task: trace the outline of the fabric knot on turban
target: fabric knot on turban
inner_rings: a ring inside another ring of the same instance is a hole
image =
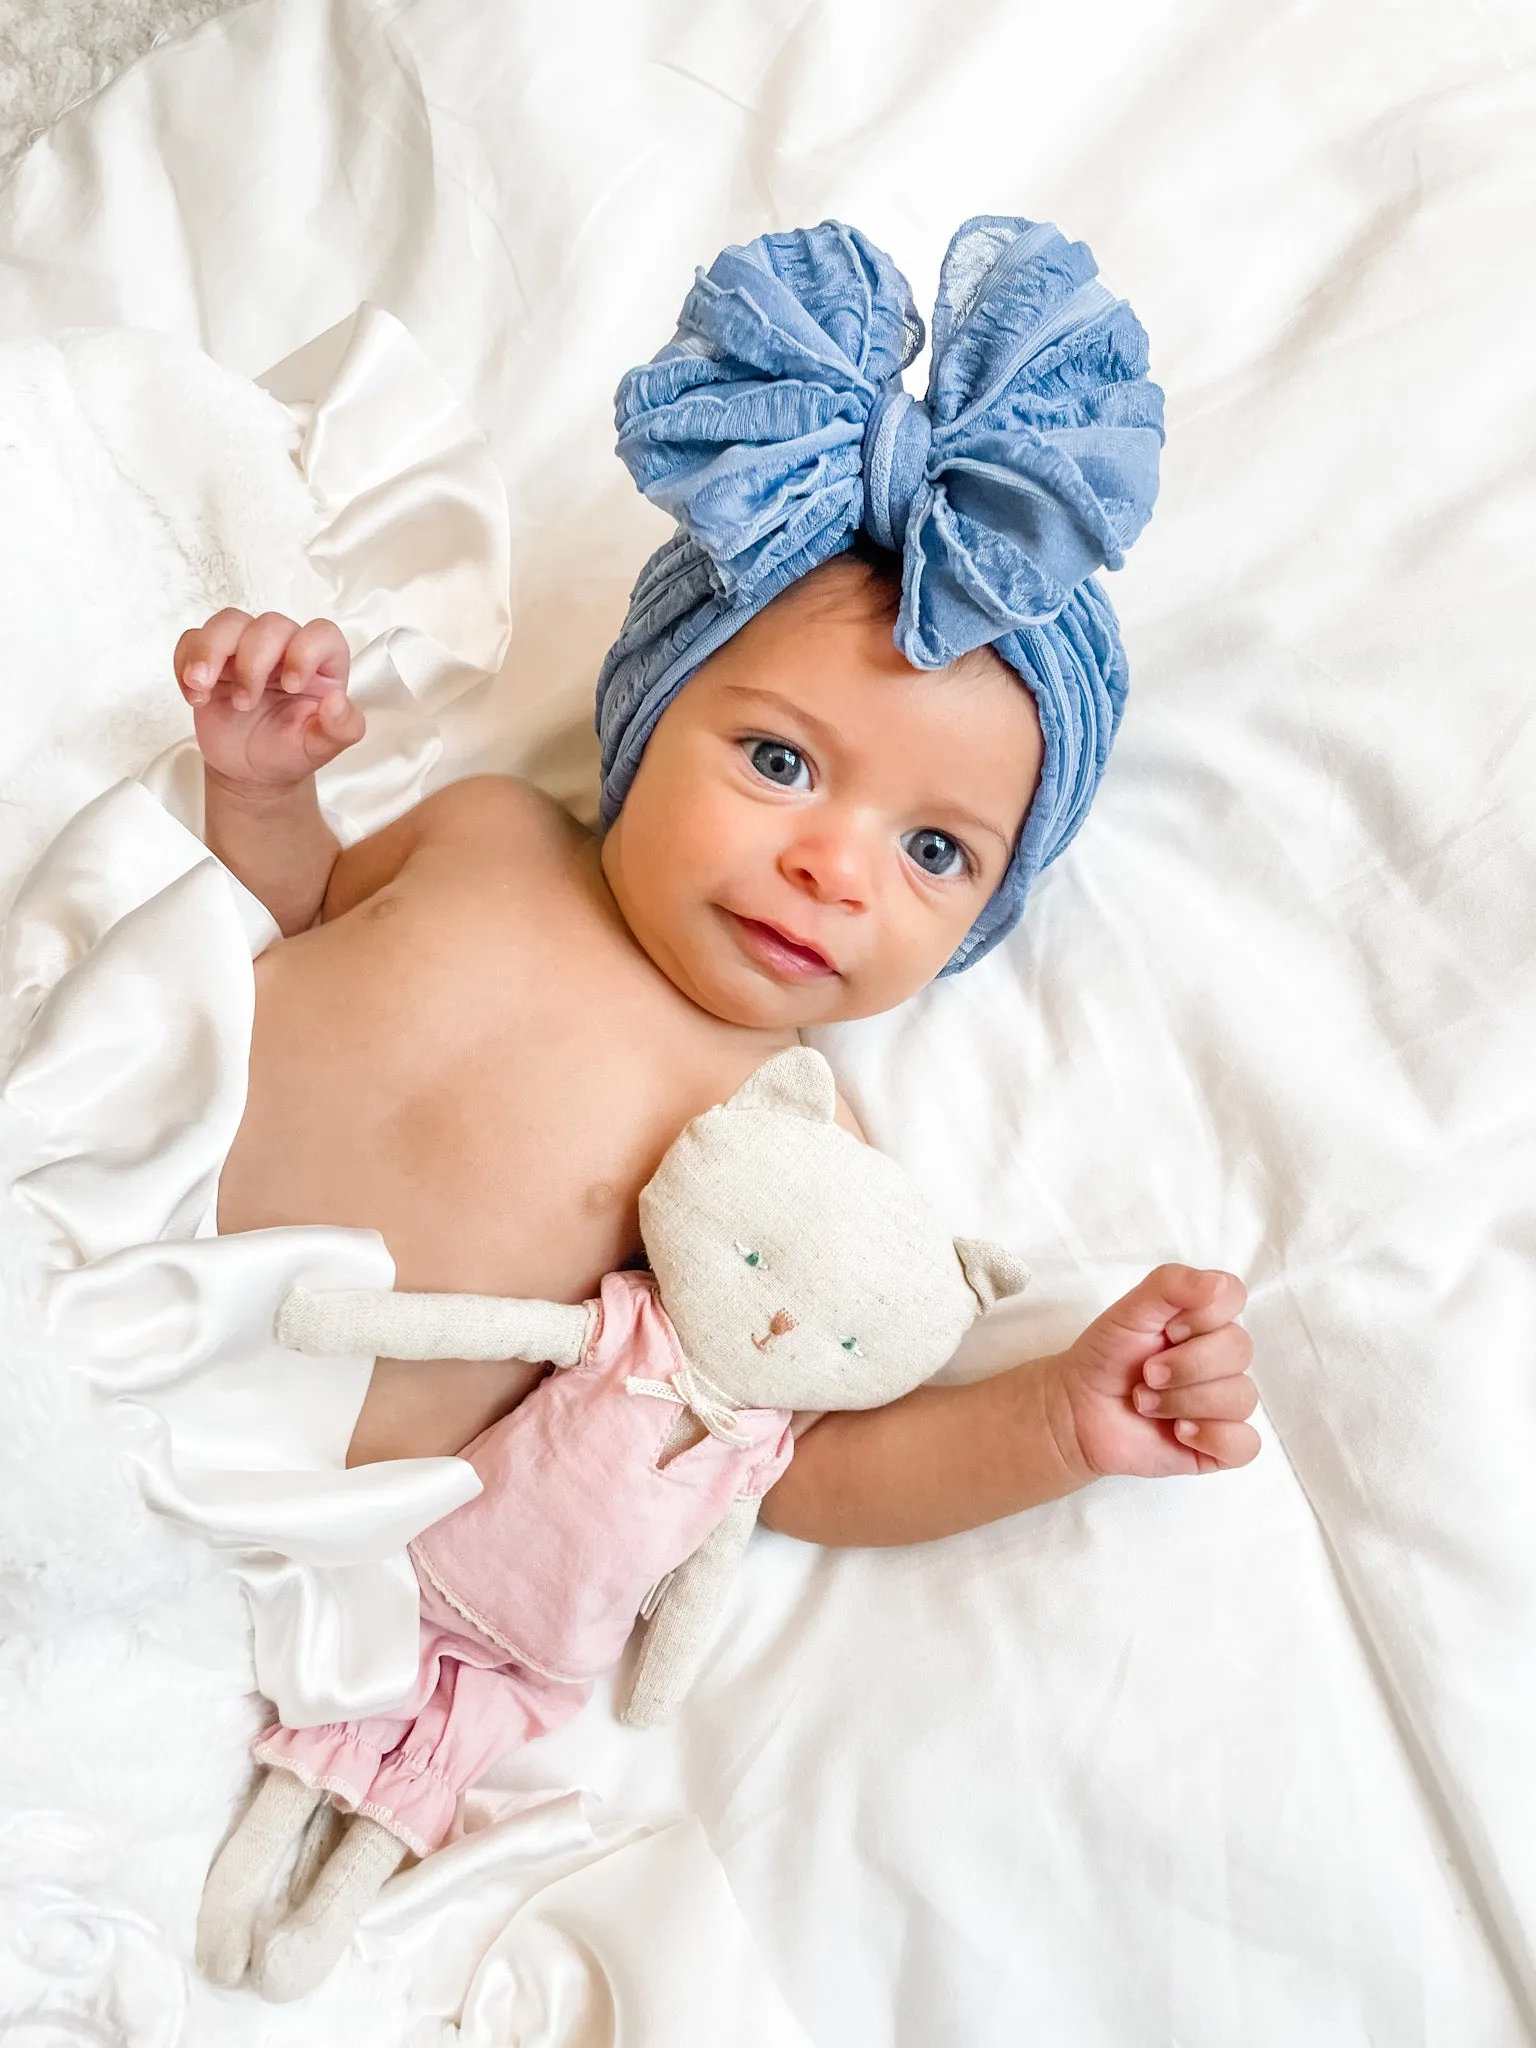
[[[726,248],[688,293],[673,342],[622,380],[615,403],[619,453],[643,493],[680,528],[647,562],[597,684],[605,824],[616,817],[656,722],[693,671],[778,593],[852,544],[860,531],[901,558],[902,594],[894,644],[915,668],[936,669],[989,644],[1034,695],[1046,749],[1039,783],[1005,879],[944,972],[976,961],[1017,923],[1030,881],[1073,837],[1099,784],[1125,699],[1126,664],[1115,615],[1093,572],[1118,567],[1153,510],[1162,437],[1163,393],[1148,379],[1146,335],[1129,307],[1099,283],[1092,253],[1047,224],[981,215],[957,230],[942,265],[926,398],[913,399],[900,380],[925,339],[905,278],[859,231],[832,221]]]
[[[926,407],[912,398],[898,383],[883,393],[871,413],[863,444],[864,528],[880,547],[900,552],[918,491],[926,481],[926,468],[933,441],[932,421]]]

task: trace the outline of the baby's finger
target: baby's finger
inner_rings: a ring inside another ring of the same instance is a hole
[[[281,614],[268,612],[255,619],[241,635],[232,659],[233,701],[236,709],[246,710],[255,706],[282,659],[284,650],[297,630],[295,622]]]
[[[281,686],[288,693],[302,690],[318,682],[329,682],[344,690],[349,666],[349,649],[340,628],[330,620],[316,618],[292,634],[282,659]]]
[[[178,641],[173,659],[174,671],[185,695],[195,704],[205,703],[218,683],[244,632],[252,623],[250,614],[235,608],[227,608],[211,616],[202,626],[184,633]]]
[[[1220,1300],[1231,1277],[1218,1271],[1167,1264],[1149,1273],[1135,1288],[1104,1311],[1090,1328],[1104,1339],[1096,1348],[1115,1354],[1124,1351],[1123,1338],[1134,1338],[1138,1355],[1144,1348],[1143,1340],[1161,1338],[1169,1322],[1187,1321],[1198,1311],[1208,1311],[1209,1305]]]
[[[1258,1432],[1248,1422],[1215,1420],[1182,1420],[1174,1423],[1174,1434],[1180,1443],[1196,1454],[1201,1472],[1217,1469],[1236,1469],[1252,1461],[1259,1453],[1261,1442]]]
[[[1178,1419],[1246,1421],[1258,1407],[1258,1395],[1252,1381],[1243,1374],[1196,1385],[1157,1392],[1144,1386],[1134,1389],[1133,1403],[1139,1413],[1150,1418],[1167,1420]]]
[[[1149,1358],[1143,1366],[1143,1377],[1149,1387],[1188,1386],[1245,1372],[1252,1360],[1253,1346],[1249,1333],[1236,1323],[1227,1323],[1216,1329],[1191,1338]]]
[[[1236,1275],[1224,1271],[1204,1272],[1197,1276],[1206,1284],[1197,1290],[1192,1287],[1184,1298],[1189,1304],[1182,1313],[1171,1318],[1164,1333],[1169,1345],[1181,1345],[1191,1337],[1213,1330],[1231,1321],[1243,1311],[1247,1298],[1246,1287]]]

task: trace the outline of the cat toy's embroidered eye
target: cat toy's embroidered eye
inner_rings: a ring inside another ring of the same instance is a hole
[[[761,1265],[761,1253],[737,1241],[733,1246],[745,1263],[755,1268]]]
[[[843,1350],[854,1356],[863,1356],[857,1338],[849,1337],[839,1341]]]

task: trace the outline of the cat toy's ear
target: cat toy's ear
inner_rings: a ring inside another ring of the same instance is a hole
[[[965,1276],[983,1311],[990,1309],[996,1302],[1022,1293],[1030,1283],[1030,1270],[1010,1250],[989,1240],[955,1238],[954,1248]]]
[[[795,1114],[816,1122],[834,1123],[836,1112],[836,1086],[831,1070],[823,1056],[808,1046],[794,1046],[774,1056],[759,1068],[735,1091],[725,1106],[730,1109],[763,1109]]]

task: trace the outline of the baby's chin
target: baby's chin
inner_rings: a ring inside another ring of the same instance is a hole
[[[861,978],[839,975],[799,982],[783,981],[714,946],[694,948],[678,959],[678,970],[669,977],[695,1004],[725,1023],[758,1031],[787,1033],[877,1015],[896,1007],[916,990],[897,990],[887,995],[868,990]]]
[[[760,962],[732,938],[729,920],[708,906],[694,916],[632,920],[630,929],[654,964],[693,1004],[724,1023],[755,1031],[785,1033],[875,1016],[896,1008],[933,978],[917,969],[909,973],[848,971],[804,977],[774,971],[772,963]]]
[[[856,1014],[847,1008],[848,993],[840,981],[814,983],[803,987],[785,986],[748,968],[705,960],[690,963],[683,992],[708,1013],[729,1024],[753,1030],[791,1032]]]
[[[803,983],[783,981],[754,967],[714,934],[689,934],[666,946],[647,946],[653,960],[683,994],[708,1014],[728,1024],[756,1031],[790,1033],[810,1026],[839,1020],[856,1012],[849,1008],[850,992],[842,977],[826,977]]]

